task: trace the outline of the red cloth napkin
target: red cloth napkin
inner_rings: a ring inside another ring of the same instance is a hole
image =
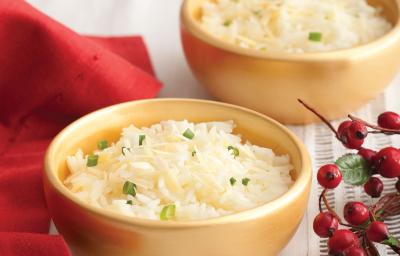
[[[71,255],[63,239],[59,236],[47,235],[49,228],[49,216],[44,198],[42,186],[42,173],[44,153],[52,137],[71,121],[87,113],[108,105],[131,100],[154,97],[162,86],[153,76],[153,70],[144,44],[140,37],[108,38],[87,38],[80,36],[41,13],[23,1],[1,0],[0,5],[0,256],[36,256],[55,255],[60,256]]]

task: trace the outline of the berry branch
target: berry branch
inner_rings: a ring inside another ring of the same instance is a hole
[[[348,116],[350,120],[354,121],[359,122],[372,129],[374,129],[374,131],[369,131],[369,133],[383,133],[387,135],[391,135],[400,134],[400,131],[395,129],[391,129],[380,127],[379,125],[375,125],[365,121],[357,117],[350,114]]]
[[[385,112],[378,116],[378,125],[372,124],[352,115],[348,115],[349,119],[341,123],[337,129],[321,114],[303,101],[297,100],[306,108],[317,116],[333,132],[335,136],[346,148],[358,150],[357,154],[350,153],[338,158],[334,164],[328,164],[319,168],[317,175],[318,182],[324,188],[319,197],[319,214],[314,218],[313,228],[316,234],[322,237],[328,237],[329,255],[354,256],[380,256],[373,242],[387,245],[396,253],[400,255],[400,241],[396,238],[391,236],[384,221],[391,216],[400,215],[400,150],[393,147],[382,148],[379,152],[361,147],[368,134],[375,134],[379,133],[387,135],[400,134],[400,115],[393,112]],[[348,184],[356,186],[364,185],[364,191],[373,198],[380,198],[377,202],[369,207],[361,202],[347,202],[344,207],[344,222],[330,205],[326,197],[326,192],[339,186],[342,180]],[[398,178],[395,186],[398,192],[390,193],[380,197],[384,189],[384,184],[380,178],[372,175],[379,175],[386,178]],[[339,225],[345,227],[345,229],[339,229]],[[323,203],[327,211],[323,211]]]
[[[313,108],[304,102],[303,100],[299,99],[297,100],[306,108],[317,116],[320,120],[326,124],[331,131],[335,134],[336,138],[340,140],[338,132],[336,130],[329,121],[325,117],[320,114]]]

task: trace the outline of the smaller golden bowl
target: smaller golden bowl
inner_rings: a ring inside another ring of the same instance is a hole
[[[371,5],[381,7],[384,15],[393,25],[393,29],[381,38],[367,44],[348,49],[325,52],[312,52],[300,54],[269,52],[243,48],[222,40],[211,34],[202,27],[199,21],[201,17],[201,3],[208,0],[184,0],[181,11],[181,38],[186,58],[195,76],[213,96],[224,101],[244,106],[261,112],[281,122],[289,124],[302,124],[317,121],[316,117],[299,105],[296,99],[301,98],[322,112],[330,119],[335,119],[341,117],[363,105],[383,91],[396,74],[400,64],[400,47],[399,0],[372,0],[368,1]]]
[[[182,99],[156,99],[131,102],[105,108],[88,115],[71,124],[55,137],[48,149],[45,160],[44,189],[48,207],[52,218],[57,228],[77,255],[108,256],[112,255],[125,256],[206,256],[239,256],[248,255],[255,256],[276,255],[288,242],[298,227],[307,206],[311,177],[311,167],[309,155],[303,145],[287,128],[273,120],[254,111],[227,104],[209,101]],[[277,153],[290,155],[294,169],[293,173],[294,183],[286,193],[275,200],[255,208],[227,216],[205,220],[191,221],[161,221],[133,218],[100,209],[80,201],[62,184],[69,172],[66,165],[66,157],[75,153],[80,148],[87,153],[95,149],[97,141],[104,139],[115,141],[120,137],[121,129],[133,123],[137,126],[148,126],[166,119],[181,120],[186,119],[193,122],[220,121],[233,120],[237,126],[234,131],[255,144],[271,148]]]

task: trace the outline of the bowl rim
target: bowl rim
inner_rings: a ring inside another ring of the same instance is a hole
[[[306,190],[311,188],[312,170],[311,159],[309,153],[301,141],[286,127],[273,119],[253,110],[231,104],[207,100],[183,98],[160,98],[158,99],[149,99],[132,101],[118,104],[103,108],[88,114],[78,119],[67,126],[52,140],[46,152],[44,162],[44,172],[43,179],[47,179],[49,186],[66,199],[89,213],[108,219],[109,221],[143,227],[164,228],[175,228],[202,227],[227,223],[236,223],[258,218],[272,213],[277,209],[287,206]],[[300,154],[301,166],[298,177],[290,188],[282,195],[271,201],[253,208],[227,215],[214,218],[200,220],[178,221],[164,221],[132,217],[127,216],[98,208],[82,201],[75,197],[62,183],[55,174],[56,172],[51,164],[56,150],[68,136],[69,133],[76,129],[81,125],[89,122],[99,116],[112,112],[117,109],[129,106],[151,103],[152,102],[168,102],[193,103],[211,104],[217,107],[225,107],[259,117],[277,127],[293,141],[297,149]],[[47,201],[47,192],[45,192],[46,199]]]
[[[373,54],[379,52],[392,45],[398,43],[400,40],[400,0],[392,0],[396,7],[398,14],[391,30],[382,36],[368,43],[348,48],[322,52],[289,53],[284,51],[270,52],[264,52],[259,50],[244,48],[220,39],[200,26],[191,13],[190,5],[191,1],[199,1],[197,0],[183,0],[181,7],[180,17],[181,25],[181,37],[183,28],[184,29],[194,36],[202,41],[219,49],[233,53],[250,57],[264,59],[271,59],[279,61],[321,62],[322,61],[340,61],[361,59]]]

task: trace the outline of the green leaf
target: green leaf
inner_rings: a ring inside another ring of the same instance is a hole
[[[381,220],[381,216],[384,212],[384,209],[380,209],[376,211],[375,214],[376,219]]]
[[[393,236],[389,236],[389,238],[381,242],[383,244],[390,246],[398,247],[400,244],[399,240],[398,240],[394,237]]]
[[[351,185],[362,185],[368,181],[371,176],[371,170],[364,158],[357,154],[347,154],[337,159],[336,164],[339,168],[342,174],[344,182]]]

